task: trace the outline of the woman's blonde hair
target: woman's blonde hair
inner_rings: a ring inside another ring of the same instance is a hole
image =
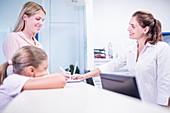
[[[6,62],[0,66],[0,83],[1,85],[3,81],[7,76],[7,75],[6,71],[8,66],[11,65],[13,66],[13,73],[17,74],[21,74],[24,70],[26,67],[31,66],[35,67],[36,69],[43,61],[47,60],[47,54],[41,49],[37,47],[33,46],[24,46],[20,48],[14,55],[11,61],[11,64],[7,62]]]
[[[24,14],[28,15],[26,16],[31,16],[37,13],[41,10],[44,12],[45,15],[46,13],[42,6],[34,2],[31,1],[26,3],[25,2],[24,6],[23,6],[18,18],[18,20],[14,29],[14,32],[18,32],[23,30],[25,26],[25,23],[23,19]]]

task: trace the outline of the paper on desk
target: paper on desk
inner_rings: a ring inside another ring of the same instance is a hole
[[[68,78],[67,83],[71,83],[82,82],[82,80],[77,80],[69,79]]]

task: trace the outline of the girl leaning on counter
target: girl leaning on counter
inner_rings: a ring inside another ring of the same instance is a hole
[[[64,88],[64,87],[66,84],[66,80],[68,79],[69,75],[67,77],[67,73],[62,72],[60,73],[55,73],[49,74],[48,71],[48,61],[47,54],[41,49],[34,46],[23,46],[15,53],[11,60],[9,60],[0,66],[0,110],[2,110],[7,106],[10,101],[23,91],[26,90],[48,89],[55,88]],[[12,69],[13,70],[13,74],[9,75],[6,74],[7,68],[9,65]]]

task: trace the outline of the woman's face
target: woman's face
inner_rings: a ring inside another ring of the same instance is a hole
[[[48,60],[44,60],[38,67],[34,69],[34,77],[38,77],[43,76],[48,74]]]
[[[136,17],[132,17],[130,21],[128,29],[129,33],[129,35],[130,39],[134,39],[138,40],[142,38],[143,36],[144,38],[144,28],[142,28],[139,24],[136,19]]]
[[[25,21],[25,26],[24,30],[26,30],[28,32],[35,34],[40,30],[43,25],[43,23],[45,16],[44,12],[41,10],[39,12],[29,17],[26,15],[25,14],[23,18]]]

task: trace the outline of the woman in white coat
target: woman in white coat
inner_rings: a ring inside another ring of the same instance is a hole
[[[75,75],[74,74],[73,79],[86,79],[92,77],[98,76],[103,72],[112,72],[126,65],[130,74],[132,74],[136,76],[140,94],[142,102],[143,101],[153,103],[164,106],[168,107],[170,104],[169,100],[170,96],[170,67],[169,69],[170,63],[170,48],[168,44],[162,41],[161,30],[161,24],[159,20],[155,19],[151,13],[142,11],[136,11],[132,16],[130,20],[128,30],[130,39],[133,39],[137,41],[136,45],[129,48],[124,56],[113,60],[103,65],[98,67],[94,70],[90,72],[83,75]]]

